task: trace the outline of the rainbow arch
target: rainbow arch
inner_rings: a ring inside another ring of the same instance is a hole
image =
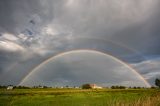
[[[93,50],[89,49],[82,49],[80,50],[70,50],[72,51],[63,52],[51,57],[51,58],[48,59],[43,62],[30,71],[30,73],[29,73],[22,79],[18,85],[23,85],[23,84],[29,77],[29,76],[33,74],[40,68],[44,65],[48,63],[48,62],[64,55],[70,54],[73,53],[87,52],[91,52],[91,51],[98,54],[111,57],[112,59],[120,63],[126,67],[127,68],[128,68],[134,73],[145,83],[146,87],[151,87],[151,86],[143,77],[143,76],[138,73],[137,70],[136,70],[128,64],[113,56],[107,53],[102,52],[95,50],[91,49]]]

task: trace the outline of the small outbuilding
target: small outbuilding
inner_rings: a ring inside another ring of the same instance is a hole
[[[13,90],[13,86],[9,86],[8,85],[7,90]]]
[[[91,88],[94,89],[102,89],[102,87],[100,86],[95,85],[97,84],[90,84]]]

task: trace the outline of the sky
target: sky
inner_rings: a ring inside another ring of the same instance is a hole
[[[54,56],[48,60],[44,62],[36,68],[23,79],[19,85],[31,86],[42,85],[53,86],[55,87],[60,86],[58,87],[65,86],[78,86],[86,83],[90,83],[97,84],[100,86],[107,87],[105,86],[110,87],[116,85],[132,86],[132,87],[136,86],[145,87],[149,87],[150,85],[132,68],[122,62],[116,58],[108,54],[96,51],[90,50],[73,50],[75,51],[71,51],[60,54],[56,56]]]
[[[94,50],[109,54],[130,65],[152,85],[154,85],[154,79],[160,77],[160,66],[159,68],[160,60],[160,29],[159,31],[160,23],[160,11],[159,13],[160,5],[160,0],[123,0],[119,1],[115,0],[38,0],[34,1],[24,0],[0,0],[0,85],[8,85],[10,84],[15,85],[19,84],[24,77],[33,69],[46,60],[51,57],[61,53],[73,50],[78,50],[85,49]],[[63,72],[64,76],[68,74]],[[96,66],[101,69],[100,65]],[[91,62],[89,61],[83,60],[86,62]],[[109,63],[110,59],[109,61],[103,64]],[[117,68],[119,66],[113,66]],[[64,71],[64,69],[58,71]]]

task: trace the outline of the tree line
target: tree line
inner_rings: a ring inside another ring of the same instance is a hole
[[[39,86],[41,85],[37,86],[30,87],[24,86],[16,86],[10,85],[6,86],[4,85],[0,85],[0,88],[7,88],[9,86],[13,86],[14,89],[24,89],[37,88],[50,88],[52,87],[43,86]],[[117,86],[111,86],[111,89],[124,89],[128,88],[135,89],[140,89],[145,87],[129,87],[121,86],[115,85]],[[91,89],[93,88],[89,85],[91,84],[84,84],[80,87],[83,89]],[[155,84],[159,89],[160,87],[160,79],[158,78],[156,78],[155,80]],[[152,88],[157,88],[153,86],[150,88],[154,89]]]

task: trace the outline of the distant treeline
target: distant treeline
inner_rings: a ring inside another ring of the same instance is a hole
[[[7,88],[7,86],[1,86],[0,84],[0,88]]]
[[[31,87],[21,86],[13,86],[14,90],[15,88],[20,89],[29,89]],[[7,87],[11,86],[13,85],[3,86],[0,85],[0,88],[9,88]]]
[[[0,85],[1,90],[3,88],[7,89],[9,86],[13,86],[13,89],[29,89],[33,88],[31,89],[36,88],[44,88],[42,89],[49,88],[74,88],[76,87],[71,87],[67,86],[63,87],[55,87],[41,86],[42,85],[30,87],[24,86],[16,86],[10,85],[6,86]],[[122,86],[114,85],[116,86],[106,87],[102,87],[105,88],[118,89],[145,89],[145,87],[130,87]],[[91,89],[93,88],[89,88],[81,87],[79,88],[86,89]],[[153,86],[149,88],[153,89],[158,88]]]
[[[147,87],[138,87],[134,86],[136,87],[130,87],[120,86],[116,85],[118,86],[111,86],[111,89],[145,89]],[[151,86],[153,87],[149,87],[152,89],[156,88],[158,87]]]
[[[126,89],[126,87],[124,86],[111,86],[112,89]]]

